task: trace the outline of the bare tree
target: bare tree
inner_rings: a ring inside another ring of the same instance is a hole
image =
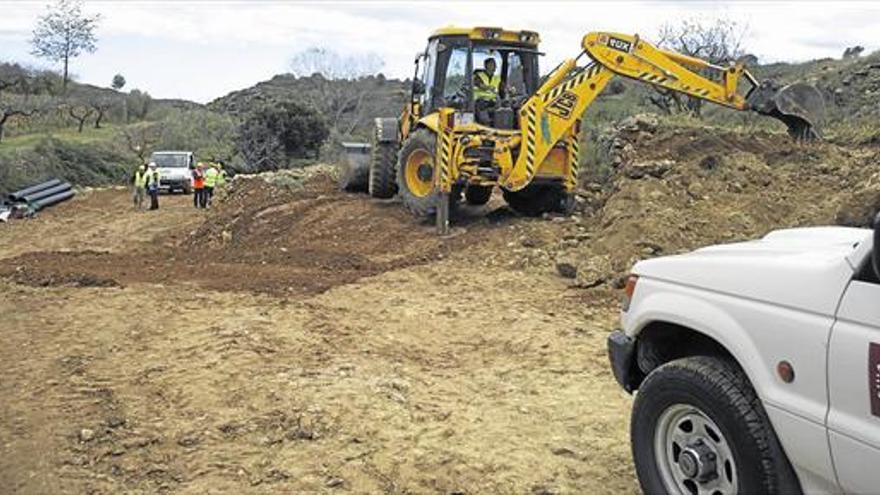
[[[94,126],[95,129],[101,129],[101,123],[107,112],[113,107],[113,101],[110,97],[96,93],[89,96],[88,100],[88,104],[94,112],[96,116]]]
[[[384,65],[383,59],[374,53],[359,53],[344,55],[323,47],[312,47],[294,55],[290,62],[291,74],[309,82],[314,93],[309,103],[323,114],[334,131],[344,134],[351,133],[362,117],[362,105],[369,92],[364,86],[352,83],[358,79],[377,74]],[[343,118],[346,114],[354,116],[348,125],[344,125]]]
[[[14,117],[23,117],[25,118],[33,116],[38,110],[35,106],[30,104],[26,100],[22,101],[15,101],[17,98],[10,98],[5,95],[0,95],[0,142],[2,142],[4,134],[4,128],[7,122]]]
[[[32,98],[36,85],[32,84],[30,71],[16,64],[1,64],[0,69],[0,143],[3,140],[5,124],[14,118],[25,118],[30,117],[37,113],[39,109],[36,101]]]
[[[95,113],[94,109],[86,101],[79,99],[72,99],[65,102],[65,107],[69,116],[73,118],[78,123],[78,132],[82,133],[85,122],[89,118]]]
[[[321,47],[312,47],[294,55],[291,59],[290,66],[292,74],[297,77],[306,77],[319,74],[326,79],[333,80],[352,80],[378,73],[384,65],[383,59],[374,53],[367,53],[343,55],[329,49]]]
[[[657,46],[705,60],[715,65],[723,65],[736,60],[745,55],[743,43],[747,28],[732,20],[719,18],[711,20],[704,20],[693,18],[675,24],[667,23],[660,27]],[[684,95],[664,88],[655,87],[655,94],[649,97],[649,101],[665,113],[689,113],[697,117],[701,116],[702,100]]]
[[[95,31],[101,14],[89,16],[82,13],[82,0],[58,0],[56,4],[47,6],[48,11],[44,16],[40,17],[34,30],[31,42],[33,48],[32,55],[63,63],[63,87],[65,91],[69,80],[69,60],[77,57],[84,52],[93,53],[96,49],[96,39]]]
[[[162,126],[158,124],[149,124],[145,125],[135,125],[126,127],[120,131],[120,135],[124,142],[127,149],[133,154],[137,156],[141,163],[144,163],[147,155],[151,152],[154,145],[159,142],[162,136]]]

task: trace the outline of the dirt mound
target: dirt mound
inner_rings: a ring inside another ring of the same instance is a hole
[[[332,287],[400,268],[427,263],[485,241],[485,232],[498,227],[482,210],[462,213],[460,224],[467,225],[468,235],[439,238],[430,224],[417,221],[397,204],[370,200],[363,195],[352,195],[338,191],[333,178],[323,170],[315,172],[294,172],[265,176],[244,177],[233,182],[226,194],[193,230],[178,230],[144,245],[112,252],[87,250],[77,252],[50,250],[29,253],[0,262],[0,274],[31,285],[70,284],[88,286],[98,283],[127,284],[137,282],[168,284],[182,282],[217,290],[266,292],[279,295],[320,293]],[[79,204],[77,212],[81,213],[86,206]],[[190,215],[201,215],[199,211],[191,210]],[[144,218],[146,226],[154,221]]]
[[[82,264],[76,262],[103,256],[103,253],[89,252],[47,252],[45,253],[29,253],[21,256],[15,266],[7,265],[0,268],[0,276],[5,276],[20,284],[35,287],[69,286],[80,287],[122,287],[113,277],[83,270]]]
[[[646,120],[619,127],[610,147],[616,168],[614,179],[606,188],[588,195],[588,204],[595,205],[587,222],[591,237],[573,246],[563,246],[558,256],[560,273],[577,279],[580,285],[591,286],[605,282],[619,284],[630,267],[639,259],[688,251],[707,244],[753,239],[778,228],[832,224],[865,225],[871,214],[871,205],[880,204],[880,177],[876,169],[878,153],[870,149],[846,148],[827,143],[805,145],[794,143],[785,136],[761,132],[746,134],[702,128],[656,128]]]

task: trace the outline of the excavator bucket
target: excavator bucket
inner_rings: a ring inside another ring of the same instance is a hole
[[[764,81],[761,85],[753,90],[747,100],[750,108],[758,113],[772,117],[781,121],[787,126],[789,135],[800,141],[812,141],[821,138],[821,127],[823,123],[825,114],[825,104],[821,92],[814,86],[803,83],[797,83],[781,87],[772,81]]]
[[[347,142],[342,144],[345,154],[345,160],[338,167],[338,184],[341,189],[350,192],[367,192],[368,188],[369,173],[371,150],[371,145],[367,143],[355,143]]]

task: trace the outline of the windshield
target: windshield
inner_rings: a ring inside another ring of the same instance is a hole
[[[188,155],[184,154],[153,154],[151,157],[151,161],[156,163],[157,167],[167,167],[171,168],[178,167],[189,167],[188,159]]]

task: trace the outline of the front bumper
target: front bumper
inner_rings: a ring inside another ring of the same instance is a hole
[[[189,187],[191,182],[189,179],[183,178],[173,178],[171,179],[160,179],[159,184],[161,189],[184,189]]]
[[[632,393],[637,387],[642,377],[635,362],[636,348],[636,341],[620,330],[615,330],[609,336],[607,342],[609,358],[612,370],[617,381],[627,392]]]

